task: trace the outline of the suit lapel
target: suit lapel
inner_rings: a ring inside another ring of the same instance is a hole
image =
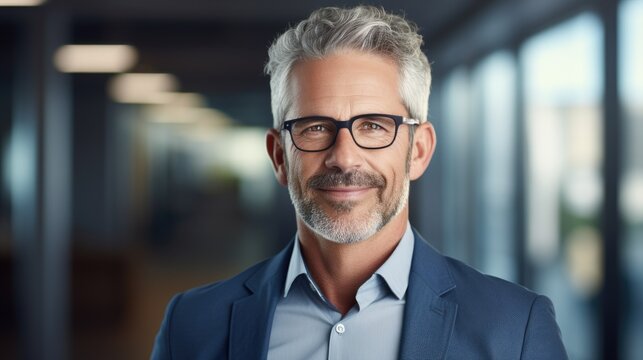
[[[414,251],[406,298],[400,355],[400,359],[444,359],[457,314],[457,304],[441,297],[456,287],[448,270],[445,258],[427,244],[419,234],[414,231],[415,239]],[[229,346],[230,359],[240,360],[263,359],[267,357],[271,327],[276,306],[283,289],[289,258],[292,252],[293,241],[289,245],[246,281],[246,286],[251,294],[237,301],[233,305],[229,328],[230,339]]]
[[[267,354],[274,313],[279,298],[283,293],[284,281],[290,255],[292,251],[292,242],[276,256],[267,262],[265,266],[248,279],[245,284],[251,294],[234,302],[229,327],[229,358],[240,360],[265,359]]]
[[[441,297],[455,288],[455,284],[448,270],[445,258],[427,244],[418,233],[414,231],[415,239],[415,245],[406,299],[400,355],[400,359],[441,359],[445,357],[457,313],[457,304]]]

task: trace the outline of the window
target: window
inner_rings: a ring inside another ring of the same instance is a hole
[[[478,202],[475,217],[475,258],[474,264],[486,273],[516,282],[518,268],[515,254],[516,244],[522,239],[516,239],[514,202],[515,194],[515,123],[516,119],[515,106],[517,98],[516,83],[516,67],[514,57],[508,52],[499,51],[482,60],[474,70],[473,77],[474,94],[472,98],[475,114],[472,126],[475,130],[474,142],[479,150],[474,153],[474,168],[476,183],[476,198]]]
[[[444,235],[443,250],[445,254],[472,264],[472,230],[472,196],[470,167],[472,144],[472,128],[470,110],[469,74],[466,69],[462,68],[453,71],[446,79],[442,88],[443,94],[442,114],[440,118],[441,129],[438,129],[439,135],[446,139],[442,143],[444,194],[443,192],[444,216]]]
[[[595,300],[602,286],[602,236],[599,229],[600,213],[602,202],[602,106],[603,82],[602,29],[598,18],[590,14],[582,14],[527,40],[521,52],[525,90],[524,109],[526,136],[526,224],[527,228],[526,259],[531,278],[528,285],[535,290],[551,297],[557,310],[557,317],[570,358],[591,359],[599,354],[598,310]]]
[[[643,359],[643,310],[640,305],[643,301],[643,141],[643,70],[643,44],[641,40],[643,36],[643,1],[635,0],[622,2],[619,11],[619,34],[620,38],[619,49],[620,68],[619,79],[623,120],[623,157],[622,161],[623,167],[620,195],[621,213],[625,227],[623,233],[621,251],[622,266],[625,286],[624,331],[621,353],[628,359]]]

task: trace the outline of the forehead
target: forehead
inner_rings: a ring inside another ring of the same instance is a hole
[[[398,113],[404,110],[399,91],[399,71],[397,63],[390,58],[380,55],[355,51],[346,51],[319,59],[311,59],[298,62],[293,68],[290,84],[295,114],[290,115],[304,116],[313,114],[340,117],[352,116],[365,112],[379,112]]]

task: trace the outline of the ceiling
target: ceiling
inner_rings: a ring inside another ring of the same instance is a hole
[[[267,48],[276,36],[318,7],[335,5],[350,6],[365,2],[352,0],[338,1],[314,0],[309,1],[285,0],[271,1],[257,0],[81,0],[49,0],[41,9],[31,11],[63,15],[69,25],[69,43],[123,43],[135,46],[140,54],[134,72],[167,72],[177,76],[181,85],[181,90],[212,94],[267,88],[267,81],[262,71],[267,57]],[[429,48],[435,48],[451,32],[496,1],[490,0],[381,0],[368,2],[402,14],[418,24]]]

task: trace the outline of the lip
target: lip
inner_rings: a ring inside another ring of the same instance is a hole
[[[367,193],[375,188],[369,187],[334,187],[332,188],[321,188],[315,189],[320,192],[325,195],[324,196],[336,201],[358,200],[362,198],[367,195]]]

